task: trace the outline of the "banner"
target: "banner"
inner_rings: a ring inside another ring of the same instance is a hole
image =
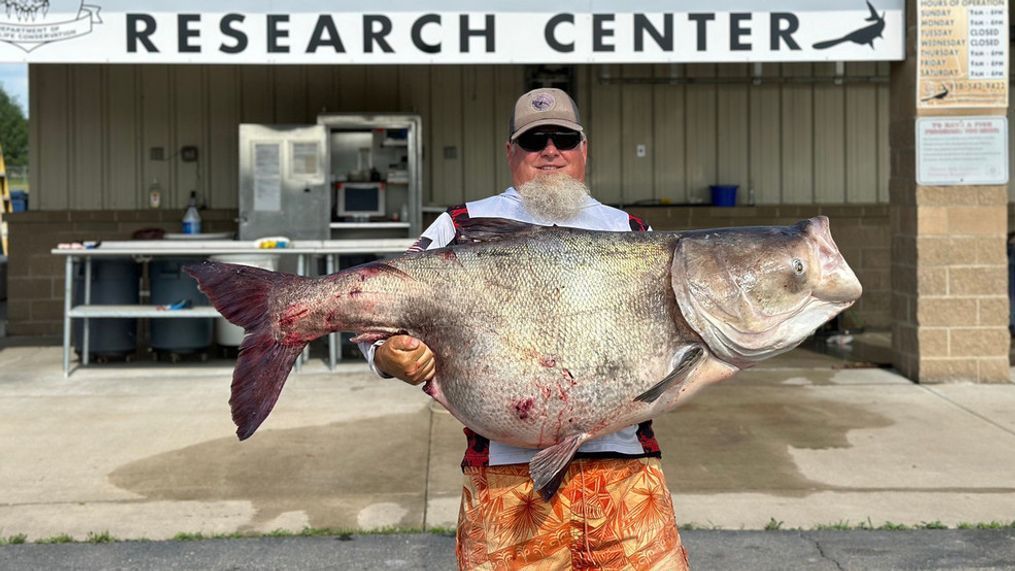
[[[458,0],[431,1],[385,0],[356,4],[356,11],[348,8],[353,3],[318,0],[295,2],[268,1],[182,0],[174,2],[99,0],[85,4],[78,0],[5,0],[0,13],[0,62],[135,63],[362,64],[631,63],[863,61],[903,60],[904,56],[904,0],[775,0],[763,3],[738,0],[671,2],[659,1],[565,1],[552,4],[530,0],[487,2],[477,9],[477,3]]]

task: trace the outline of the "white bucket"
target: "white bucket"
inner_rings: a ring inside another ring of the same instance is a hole
[[[267,254],[230,254],[209,257],[211,261],[256,267],[277,272],[280,256]],[[215,340],[218,345],[223,346],[236,347],[240,345],[244,336],[243,328],[232,324],[223,318],[218,318],[215,324]]]

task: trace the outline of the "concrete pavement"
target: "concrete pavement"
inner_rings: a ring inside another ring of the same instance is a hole
[[[128,569],[138,571],[197,569],[204,571],[261,570],[440,570],[455,569],[454,538],[448,535],[416,534],[412,535],[264,538],[192,542],[127,542],[97,545],[16,545],[0,548],[0,569],[89,570]],[[1015,529],[999,530],[934,530],[901,532],[847,531],[791,532],[787,531],[683,531],[683,540],[689,547],[689,557],[693,570],[750,571],[833,571],[878,569],[913,570],[1012,569],[1015,561]]]
[[[232,362],[169,365],[149,363],[95,365],[63,378],[58,347],[5,347],[0,355],[0,538],[25,533],[30,541],[66,533],[82,540],[91,532],[106,532],[117,538],[166,539],[183,532],[207,534],[319,528],[370,529],[391,526],[411,528],[452,526],[456,519],[464,438],[459,424],[419,390],[397,382],[377,380],[358,362],[331,374],[316,360],[290,379],[275,411],[254,437],[242,444],[235,439],[227,405]],[[680,524],[723,529],[761,529],[775,520],[785,529],[868,522],[914,525],[938,521],[953,528],[961,522],[1015,521],[1015,384],[917,386],[888,370],[842,368],[844,361],[799,349],[698,395],[690,404],[655,421]]]

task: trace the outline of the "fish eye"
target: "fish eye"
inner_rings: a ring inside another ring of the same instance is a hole
[[[792,264],[795,274],[799,276],[804,274],[805,268],[804,263],[798,258],[794,258],[792,261]]]

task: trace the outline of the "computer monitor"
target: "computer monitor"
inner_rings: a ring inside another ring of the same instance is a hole
[[[371,216],[385,216],[385,184],[380,182],[360,183],[340,182],[336,183],[337,191],[337,205],[336,214],[340,217],[346,217],[363,218]]]

